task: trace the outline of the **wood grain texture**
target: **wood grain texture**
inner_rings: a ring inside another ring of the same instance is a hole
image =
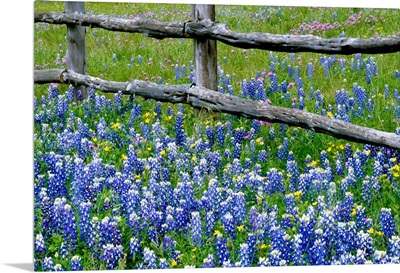
[[[87,74],[86,44],[86,27],[74,24],[67,24],[67,30],[68,44],[66,54],[66,59],[67,69],[83,74]],[[66,0],[65,5],[66,13],[69,14],[74,13],[83,15],[85,13],[84,2],[67,2]],[[74,96],[75,100],[77,100],[77,90],[82,90],[82,97],[86,98],[88,94],[87,93],[86,86],[82,85],[77,85],[73,87],[75,91]]]
[[[309,35],[285,35],[255,32],[245,33],[239,33],[229,30],[226,24],[215,22],[207,18],[197,22],[161,22],[154,20],[136,18],[132,19],[115,18],[104,15],[100,15],[56,13],[41,13],[35,12],[34,17],[34,22],[42,22],[54,24],[66,24],[102,28],[114,31],[138,33],[159,39],[172,38],[213,39],[235,47],[260,49],[265,50],[285,52],[310,52],[328,54],[339,54],[348,55],[358,53],[378,54],[385,53],[391,53],[400,51],[400,37],[376,39],[336,38],[325,39],[317,36]]]
[[[125,94],[131,94],[140,96],[165,102],[180,103],[184,103],[194,107],[204,108],[217,112],[228,113],[233,115],[275,123],[282,123],[292,126],[300,127],[320,133],[328,134],[334,137],[356,142],[387,147],[400,150],[400,136],[395,134],[357,125],[296,109],[274,106],[258,101],[254,101],[216,92],[200,86],[180,85],[160,85],[145,81],[136,80],[129,82],[122,82],[106,81],[102,79],[94,77],[60,69],[58,75],[55,70],[34,70],[34,79],[36,83],[44,83],[44,78],[50,82],[67,83],[78,85],[93,85],[95,89],[105,92],[115,93],[121,91]]]

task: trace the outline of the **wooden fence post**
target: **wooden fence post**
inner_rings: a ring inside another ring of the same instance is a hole
[[[195,72],[196,81],[196,85],[205,87],[206,88],[217,91],[217,45],[216,40],[202,39],[194,39],[194,51],[196,74]],[[205,19],[209,19],[215,22],[215,5],[193,4],[193,21],[201,21]],[[194,109],[195,116],[198,116],[200,112],[200,109],[196,108]]]
[[[86,75],[87,73],[86,46],[85,37],[86,31],[86,27],[82,26],[71,25],[67,25],[68,45],[66,55],[66,59],[67,69],[79,73]],[[86,12],[85,11],[84,2],[73,2],[65,1],[65,7],[66,13],[72,13],[77,12],[82,14]],[[86,86],[80,85],[74,87],[74,98],[76,102],[78,98],[77,95],[77,91],[81,89],[82,95],[82,99],[87,97],[87,93]]]

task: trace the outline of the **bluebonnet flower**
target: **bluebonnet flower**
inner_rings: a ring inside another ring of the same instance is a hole
[[[354,205],[354,195],[350,192],[346,192],[345,195],[343,202],[338,202],[337,206],[336,207],[336,215],[335,217],[340,221],[345,222],[350,221],[351,217],[351,213],[353,209]]]
[[[298,188],[298,182],[300,174],[299,175],[299,170],[297,162],[294,160],[288,160],[286,166],[286,172],[290,182],[289,186],[289,190],[292,191],[296,191]]]
[[[400,78],[400,75],[399,70],[395,70],[394,75],[395,78]]]
[[[381,163],[377,160],[376,159],[373,165],[373,177],[378,178],[384,174],[383,165],[382,167]]]
[[[386,251],[376,250],[375,251],[373,255],[373,257],[374,263],[379,264],[386,264],[388,261],[387,253]]]
[[[354,221],[350,221],[348,222],[339,222],[337,225],[337,232],[336,249],[336,253],[340,255],[342,255],[348,252],[353,251],[356,249],[356,243],[353,238],[357,237],[356,236],[356,226]]]
[[[176,144],[179,146],[184,146],[186,142],[186,134],[183,127],[184,116],[182,112],[178,112],[176,116],[176,122],[175,126],[176,134]]]
[[[60,159],[54,164],[54,168],[53,171],[49,171],[48,190],[48,194],[50,198],[61,197],[66,197],[67,195],[67,183],[65,174],[65,170],[63,167],[63,163]]]
[[[240,159],[241,153],[241,145],[240,143],[236,143],[234,146],[233,158],[234,157],[236,159]]]
[[[153,250],[150,250],[150,249],[146,247],[143,252],[143,260],[144,268],[149,269],[156,269],[157,267],[156,262],[157,258]]]
[[[224,128],[221,122],[218,122],[216,126],[216,133],[217,143],[219,147],[223,147],[224,145],[225,135]]]
[[[287,157],[288,151],[288,140],[286,137],[283,141],[283,144],[278,147],[277,157],[279,160],[283,160]]]
[[[123,257],[123,248],[121,245],[105,244],[107,245],[103,245],[103,252],[100,258],[106,263],[106,269],[109,270],[116,269],[114,268],[118,265],[118,261]]]
[[[42,263],[42,270],[45,271],[53,271],[54,265],[53,259],[50,257],[45,257]]]
[[[272,60],[270,63],[270,71],[274,73],[276,72],[275,65],[275,64]]]
[[[203,263],[201,267],[204,268],[214,268],[215,266],[215,259],[213,254],[208,254],[206,258],[203,261]]]
[[[166,269],[170,267],[170,266],[165,258],[161,258],[160,257],[159,262],[158,268],[161,269]]]
[[[234,193],[233,201],[235,205],[233,207],[233,214],[236,225],[238,225],[244,221],[246,213],[246,203],[245,196],[243,192],[239,191],[240,192]]]
[[[80,237],[83,242],[87,242],[90,230],[90,221],[89,216],[91,209],[93,205],[89,201],[87,202],[82,202],[79,207],[78,209],[79,215],[79,225],[78,223],[80,230]]]
[[[236,232],[234,224],[234,220],[232,214],[229,212],[228,212],[224,214],[221,220],[225,231],[228,233],[231,238],[235,238],[235,232]]]
[[[309,79],[312,79],[313,75],[313,65],[310,61],[307,66],[307,75]]]
[[[222,237],[222,234],[218,234],[216,238],[215,247],[217,253],[219,266],[220,265],[223,265],[224,262],[226,262],[230,261],[230,253],[228,252],[227,241],[226,239]]]
[[[110,218],[106,216],[100,223],[99,226],[102,245],[111,244],[116,245],[120,245],[122,242],[122,235],[119,229],[118,224],[119,218]]]
[[[276,192],[281,192],[282,194],[285,190],[285,188],[283,184],[283,176],[282,172],[278,172],[278,171],[276,168],[272,168],[268,171],[267,176],[267,180],[266,191],[272,194]]]
[[[75,213],[69,204],[66,204],[65,198],[61,199],[57,198],[54,203],[54,207],[55,217],[57,219],[57,223],[58,229],[62,230],[64,241],[68,242],[68,246],[71,251],[74,251],[77,244],[77,234],[75,217]]]
[[[283,259],[282,258],[282,252],[276,249],[273,249],[270,253],[269,258],[269,262],[271,266],[282,266],[286,265],[287,261]]]
[[[380,213],[379,220],[379,226],[380,230],[384,233],[385,237],[389,239],[395,234],[395,221],[393,216],[391,213],[391,209],[389,208],[382,208]]]
[[[129,249],[130,253],[132,256],[136,256],[136,255],[141,253],[141,248],[139,239],[135,237],[131,237],[129,245]]]
[[[261,162],[266,162],[268,158],[268,154],[267,153],[264,149],[262,150],[258,153],[257,160],[257,161],[263,163]]]
[[[240,245],[239,253],[240,259],[240,263],[241,267],[248,267],[251,265],[250,254],[249,247],[247,243],[243,243],[241,244]]]
[[[309,245],[311,237],[312,237],[313,233],[313,225],[314,227],[313,221],[309,215],[304,214],[299,220],[300,221],[299,232],[299,233],[302,237],[301,236],[302,243],[301,247],[302,249],[306,249],[311,246]]]
[[[274,74],[272,74],[271,79],[271,91],[273,92],[277,92],[278,90],[278,81],[277,76],[274,72]]]
[[[81,264],[81,257],[77,255],[76,255],[72,257],[70,263],[70,271],[83,271],[84,269],[82,265]]]
[[[310,249],[310,262],[314,265],[324,265],[327,263],[326,261],[328,253],[325,247],[325,241],[321,239],[318,239],[314,241],[313,245]]]
[[[40,233],[36,235],[35,244],[35,253],[44,252],[48,249],[47,248],[42,234],[40,234]]]
[[[365,207],[359,205],[354,208],[354,209],[356,212],[356,226],[357,230],[368,230],[370,227],[371,229],[369,218],[367,218],[367,216],[365,212]]]
[[[183,64],[181,70],[181,75],[184,79],[186,77],[187,73],[187,69],[185,64]]]
[[[370,64],[367,64],[366,67],[366,83],[369,84],[371,83],[372,74],[373,72],[372,73],[372,68]]]
[[[193,242],[191,243],[195,246],[201,246],[202,244],[202,225],[200,216],[199,212],[196,211],[191,213],[192,216],[190,224],[191,228],[191,238]]]
[[[215,222],[216,221],[215,216],[215,212],[213,211],[207,211],[205,220],[206,224],[206,231],[208,235],[211,235],[213,230],[214,230]]]
[[[348,162],[350,158],[353,158],[353,151],[351,145],[348,143],[347,142],[345,146],[344,146],[345,162]]]
[[[342,159],[342,155],[341,154],[337,152],[336,154],[335,165],[335,170],[336,174],[342,176],[344,173],[344,164]]]
[[[389,237],[388,251],[388,255],[394,258],[395,257],[400,257],[400,237],[395,235],[393,235],[390,239]]]

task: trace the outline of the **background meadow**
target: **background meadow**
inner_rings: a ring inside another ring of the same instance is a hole
[[[309,131],[280,124],[269,124],[222,114],[213,122],[205,113],[195,119],[189,107],[120,95],[105,95],[90,89],[89,99],[76,103],[71,100],[71,89],[67,86],[47,85],[34,87],[34,253],[36,270],[85,270],[162,268],[358,264],[399,262],[400,160],[398,151],[343,141]],[[300,53],[293,54],[234,48],[218,43],[219,91],[275,105],[297,108],[377,129],[399,133],[400,105],[399,88],[400,53],[377,55],[360,54],[347,56]],[[275,33],[310,34],[326,37],[400,37],[399,9],[287,7],[217,5],[216,21],[226,22],[230,29],[240,32],[258,31]],[[138,34],[127,34],[87,28],[88,74],[109,80],[122,81],[138,79],[166,84],[189,83],[194,81],[192,40],[176,39],[155,40]],[[86,12],[131,18],[138,16],[164,21],[191,20],[191,6],[181,4],[148,4],[87,2]],[[34,69],[65,68],[66,26],[34,24]],[[63,11],[63,2],[35,2],[34,11]]]

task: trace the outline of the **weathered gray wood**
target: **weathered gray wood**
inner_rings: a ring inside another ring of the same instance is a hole
[[[128,19],[111,17],[104,15],[76,14],[56,13],[52,12],[46,13],[42,13],[36,12],[34,15],[34,22],[41,22],[53,24],[73,24],[82,26],[86,26],[94,28],[101,28],[112,31],[135,33],[140,33],[146,36],[159,39],[170,38],[184,38],[186,37],[183,32],[185,23],[177,21],[175,22],[160,22],[155,20],[138,18]]]
[[[55,83],[62,83],[61,78],[61,77],[63,70],[61,69],[48,69],[46,70],[35,70],[34,73],[34,83],[38,84]]]
[[[139,18],[131,19],[114,18],[103,15],[52,13],[34,13],[34,22],[43,22],[55,24],[73,24],[83,26],[97,27],[115,31],[138,33],[159,39],[172,38],[214,39],[229,45],[242,48],[250,48],[274,51],[289,52],[311,52],[327,54],[340,54],[347,55],[357,53],[379,54],[384,53],[391,53],[400,51],[400,37],[374,39],[336,38],[324,39],[320,37],[311,35],[285,35],[255,32],[247,33],[239,33],[233,32],[227,28],[226,24],[214,22],[206,19],[198,22],[159,22],[154,20],[140,19]]]
[[[66,59],[67,69],[74,71],[81,74],[87,74],[86,44],[86,30],[84,26],[78,26],[74,24],[67,24],[68,45],[66,55]],[[66,13],[68,14],[72,13],[83,14],[85,13],[84,2],[67,2],[66,0],[65,5]],[[86,86],[82,85],[80,86],[73,86],[75,91],[74,94],[75,100],[77,100],[77,91],[81,90],[83,98],[86,98],[88,94],[87,93]]]
[[[136,80],[129,82],[120,82],[106,81],[102,79],[76,73],[72,71],[58,70],[59,74],[55,73],[55,70],[34,70],[34,81],[42,79],[39,83],[43,83],[43,79],[47,79],[51,82],[68,83],[78,85],[92,85],[97,89],[104,92],[110,92],[114,93],[121,91],[125,94],[133,94],[148,98],[166,102],[183,103],[200,108],[206,108],[212,111],[227,113],[248,118],[261,120],[274,123],[284,123],[290,126],[295,126],[300,127],[351,141],[387,147],[400,150],[400,136],[395,134],[360,126],[334,119],[300,110],[268,105],[263,102],[248,100],[221,93],[199,86],[190,87],[189,85],[160,85],[145,81]],[[49,78],[52,74],[53,79]]]
[[[193,39],[194,47],[195,69],[196,84],[205,88],[216,91],[218,86],[217,85],[217,45],[216,40],[205,39],[203,38]],[[193,20],[195,21],[210,20],[215,21],[215,5],[211,5],[193,4]],[[195,108],[194,112],[195,116],[198,116],[200,112],[200,108]]]
[[[340,54],[347,55],[357,53],[367,53],[371,54],[400,52],[400,38],[383,38],[377,39],[373,38],[367,39],[343,38],[336,38],[324,39],[320,37],[311,35],[282,35],[256,32],[246,33],[236,33],[228,29],[224,23],[215,23],[209,19],[201,22],[194,22],[186,25],[185,32],[190,36],[205,37],[203,38],[214,39],[229,45],[241,48],[253,48],[265,50],[287,52],[310,52],[332,54]]]

